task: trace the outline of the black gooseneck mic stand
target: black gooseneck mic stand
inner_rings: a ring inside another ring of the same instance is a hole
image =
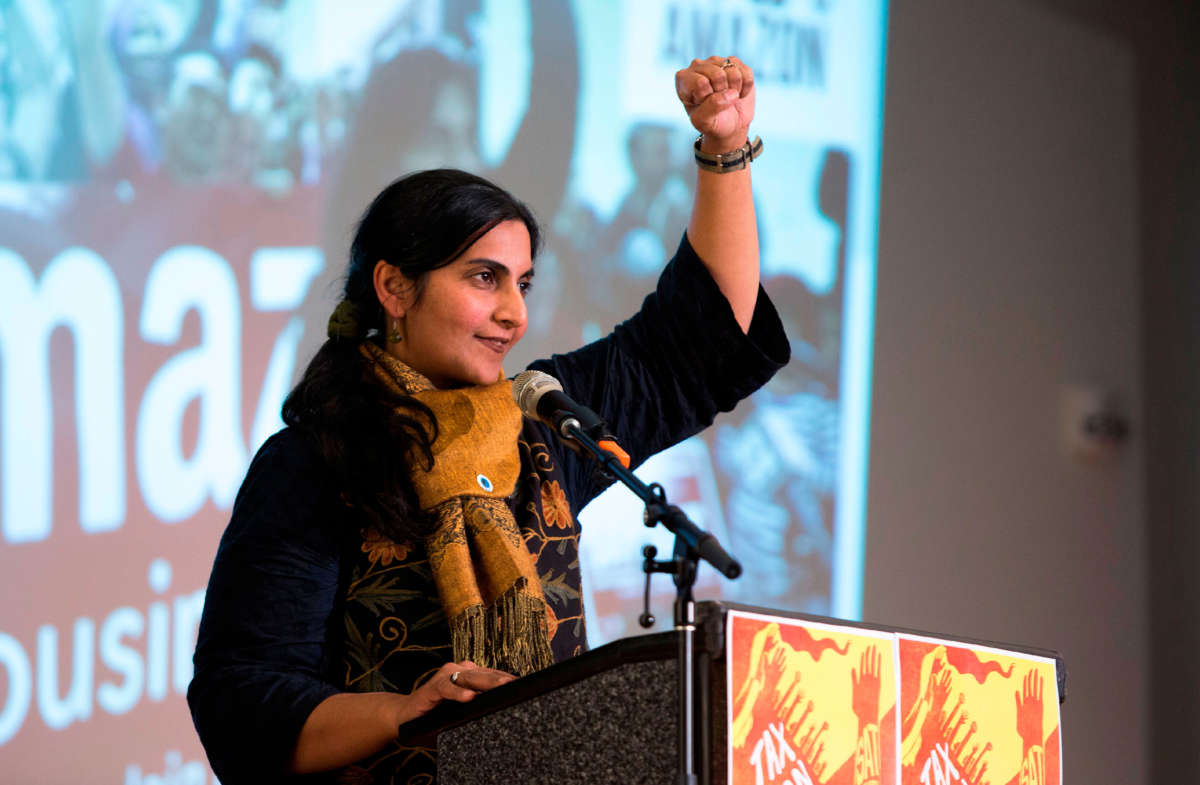
[[[646,607],[638,622],[647,628],[655,622],[649,611],[649,583],[652,572],[671,573],[677,590],[674,611],[675,629],[680,632],[678,663],[680,706],[679,729],[679,785],[697,785],[698,781],[695,747],[695,711],[696,701],[694,672],[695,606],[692,592],[700,559],[704,559],[729,579],[736,579],[741,573],[741,565],[728,554],[711,534],[700,529],[677,507],[668,503],[663,488],[657,483],[647,486],[622,464],[615,455],[602,447],[588,434],[584,432],[576,418],[566,416],[559,423],[559,433],[580,445],[612,476],[621,482],[645,503],[644,523],[648,528],[660,523],[675,535],[674,553],[670,561],[653,561],[657,551],[653,546],[645,546],[643,569],[646,573]]]

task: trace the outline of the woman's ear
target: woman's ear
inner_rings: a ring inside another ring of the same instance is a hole
[[[403,273],[399,267],[392,265],[385,261],[381,260],[376,263],[373,273],[373,281],[376,295],[384,310],[392,318],[402,318],[411,306],[415,289],[412,282]]]

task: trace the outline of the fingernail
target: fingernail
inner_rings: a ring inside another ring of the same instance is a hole
[[[723,93],[726,99],[731,101],[735,99],[739,96],[739,91],[735,89],[728,89]]]

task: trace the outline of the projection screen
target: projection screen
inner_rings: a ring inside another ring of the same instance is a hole
[[[882,0],[396,0],[358,4],[327,0],[15,0],[0,5],[0,696],[0,772],[11,782],[207,783],[213,782],[183,700],[211,560],[249,459],[280,423],[280,403],[324,336],[355,219],[378,188],[411,169],[453,165],[492,177],[531,204],[548,238],[529,301],[532,325],[506,370],[598,337],[635,309],[683,234],[694,184],[690,129],[674,95],[673,73],[697,56],[737,54],[756,69],[762,157],[753,166],[764,282],[786,323],[794,359],[771,383],[705,433],[655,458],[639,470],[744,562],[745,576],[729,583],[702,567],[695,594],[856,619],[860,611],[886,5]],[[583,512],[582,565],[591,645],[639,633],[642,544],[671,549],[667,533],[646,530],[631,494],[609,490]],[[672,586],[659,576],[652,611],[669,620]]]

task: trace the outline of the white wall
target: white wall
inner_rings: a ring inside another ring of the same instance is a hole
[[[1131,441],[1117,461],[1100,465],[1081,462],[1060,449],[1059,405],[1064,385],[1095,382],[1122,395],[1131,413],[1140,408],[1139,271],[1135,61],[1129,47],[1039,5],[978,0],[892,4],[887,77],[864,619],[1056,649],[1067,658],[1070,696],[1063,710],[1065,782],[1093,785],[1146,782],[1148,640],[1142,446],[1136,420]]]

